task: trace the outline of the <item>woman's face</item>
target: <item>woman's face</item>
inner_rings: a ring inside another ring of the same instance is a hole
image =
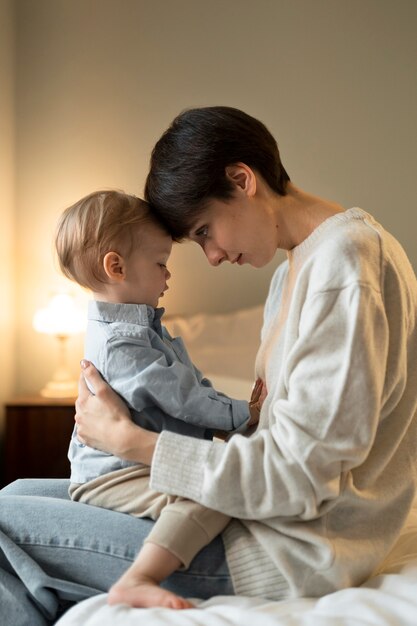
[[[255,197],[249,198],[243,194],[226,201],[212,199],[189,233],[189,238],[201,246],[211,265],[216,266],[225,261],[242,265],[247,263],[257,268],[262,267],[271,261],[277,249],[277,231],[274,216],[262,202]]]

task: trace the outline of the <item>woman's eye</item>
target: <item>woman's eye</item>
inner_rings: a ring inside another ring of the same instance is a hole
[[[207,237],[208,233],[208,227],[206,226],[204,226],[202,227],[195,232],[196,236],[200,238],[205,237]]]

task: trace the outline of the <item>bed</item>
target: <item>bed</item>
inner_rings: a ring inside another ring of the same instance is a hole
[[[289,626],[417,626],[417,500],[400,538],[377,573],[361,587],[345,589],[319,599],[305,598],[276,603],[260,598],[232,597],[214,597],[207,601],[193,600],[197,608],[178,612],[166,609],[135,609],[124,606],[108,606],[104,594],[86,600],[73,607],[56,623],[61,626]],[[218,389],[238,398],[248,398],[253,384],[253,368],[262,322],[262,307],[254,307],[235,312],[218,315],[201,314],[187,317],[177,316],[168,318],[166,322],[171,334],[182,336],[196,365],[209,377]]]

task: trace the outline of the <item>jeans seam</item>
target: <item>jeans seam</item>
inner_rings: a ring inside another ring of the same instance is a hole
[[[88,547],[70,546],[67,544],[54,544],[39,542],[22,542],[14,538],[16,544],[22,547],[24,546],[46,548],[54,549],[58,548],[74,550],[82,552],[88,552],[98,554],[112,558],[133,562],[135,557],[124,556]],[[188,569],[186,572],[176,571],[174,575],[186,578],[190,576],[197,578],[201,578],[205,580],[222,581],[230,580],[230,575],[225,574],[213,575],[207,574],[203,572],[198,572]]]
[[[132,557],[124,555],[119,555],[109,551],[105,551],[94,548],[64,544],[55,544],[39,542],[20,541],[16,538],[12,538],[16,545],[23,547],[23,546],[47,548],[56,549],[63,549],[76,550],[82,552],[90,552],[113,558],[117,558],[122,560],[126,560],[133,561],[135,556]]]

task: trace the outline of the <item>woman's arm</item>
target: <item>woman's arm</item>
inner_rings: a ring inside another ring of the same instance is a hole
[[[84,359],[81,363],[83,370],[80,376],[79,385],[79,395],[75,404],[76,410],[75,420],[77,424],[77,437],[83,443],[128,460],[151,465],[153,454],[159,434],[148,431],[138,426],[132,422],[128,408],[124,402],[103,379],[94,365]],[[91,394],[84,379],[87,379],[95,394]]]
[[[311,519],[316,517],[322,506],[327,506],[341,494],[348,473],[366,460],[372,447],[380,418],[382,392],[385,376],[388,330],[380,293],[366,286],[348,285],[339,291],[322,292],[312,297],[296,328],[295,339],[281,375],[286,387],[274,386],[274,363],[269,363],[270,377],[261,428],[249,439],[238,435],[232,437],[227,445],[184,437],[165,431],[160,435],[153,459],[150,485],[153,490],[191,499],[205,506],[240,519],[265,519],[277,516]]]

